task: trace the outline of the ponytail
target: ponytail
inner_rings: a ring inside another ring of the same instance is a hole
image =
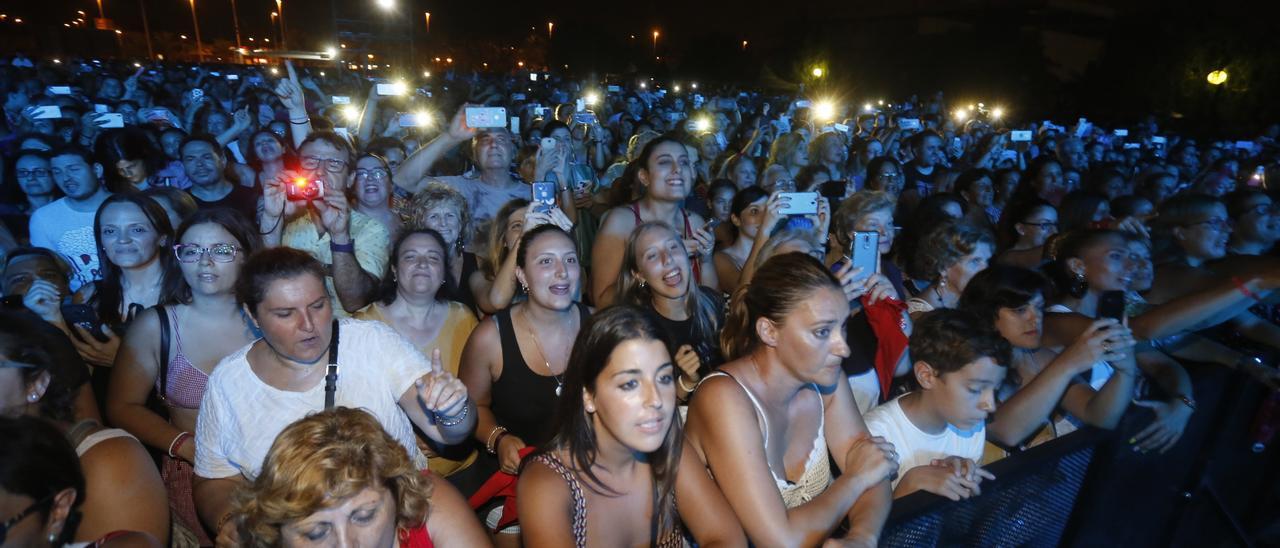
[[[756,272],[751,282],[735,291],[729,305],[724,327],[721,333],[721,346],[727,358],[731,360],[745,356],[754,349],[759,340],[755,325],[758,319],[766,318],[776,323],[782,323],[784,317],[821,288],[826,287],[839,291],[840,283],[821,262],[809,255],[797,252],[770,257]]]

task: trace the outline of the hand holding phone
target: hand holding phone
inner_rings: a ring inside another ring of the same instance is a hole
[[[871,231],[857,231],[853,233],[848,256],[853,266],[861,270],[854,280],[862,280],[878,272],[879,258],[879,232]]]
[[[818,209],[818,202],[819,194],[814,192],[783,192],[778,195],[782,203],[778,213],[784,215],[803,215],[816,214]]]
[[[467,127],[475,129],[484,128],[505,128],[507,125],[507,116],[505,107],[465,107],[465,122]]]

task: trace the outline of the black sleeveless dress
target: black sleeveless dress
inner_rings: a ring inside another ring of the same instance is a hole
[[[533,372],[522,356],[512,321],[510,307],[493,315],[499,330],[503,363],[502,375],[494,382],[491,391],[491,408],[497,422],[529,445],[537,447],[546,443],[552,435],[554,415],[557,403],[555,378]],[[576,304],[581,320],[580,325],[585,326],[590,313],[584,305]]]

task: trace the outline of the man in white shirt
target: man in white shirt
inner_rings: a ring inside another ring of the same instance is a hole
[[[70,289],[75,292],[82,286],[101,278],[99,260],[93,226],[96,213],[100,205],[110,194],[102,184],[103,166],[95,161],[89,151],[80,146],[68,145],[53,151],[50,155],[50,171],[52,177],[65,196],[35,211],[29,222],[30,241],[33,246],[46,248],[61,254],[72,267]]]

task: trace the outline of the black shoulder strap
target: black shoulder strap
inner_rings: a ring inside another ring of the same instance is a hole
[[[331,341],[329,349],[329,363],[325,380],[325,410],[333,409],[335,405],[335,400],[338,376],[338,358],[339,336],[339,321],[335,318],[332,325],[332,330]]]
[[[163,402],[167,402],[167,377],[169,362],[170,338],[170,318],[167,309],[164,305],[157,305],[155,308],[159,323],[160,335],[159,348],[160,352],[159,373],[159,399]]]

